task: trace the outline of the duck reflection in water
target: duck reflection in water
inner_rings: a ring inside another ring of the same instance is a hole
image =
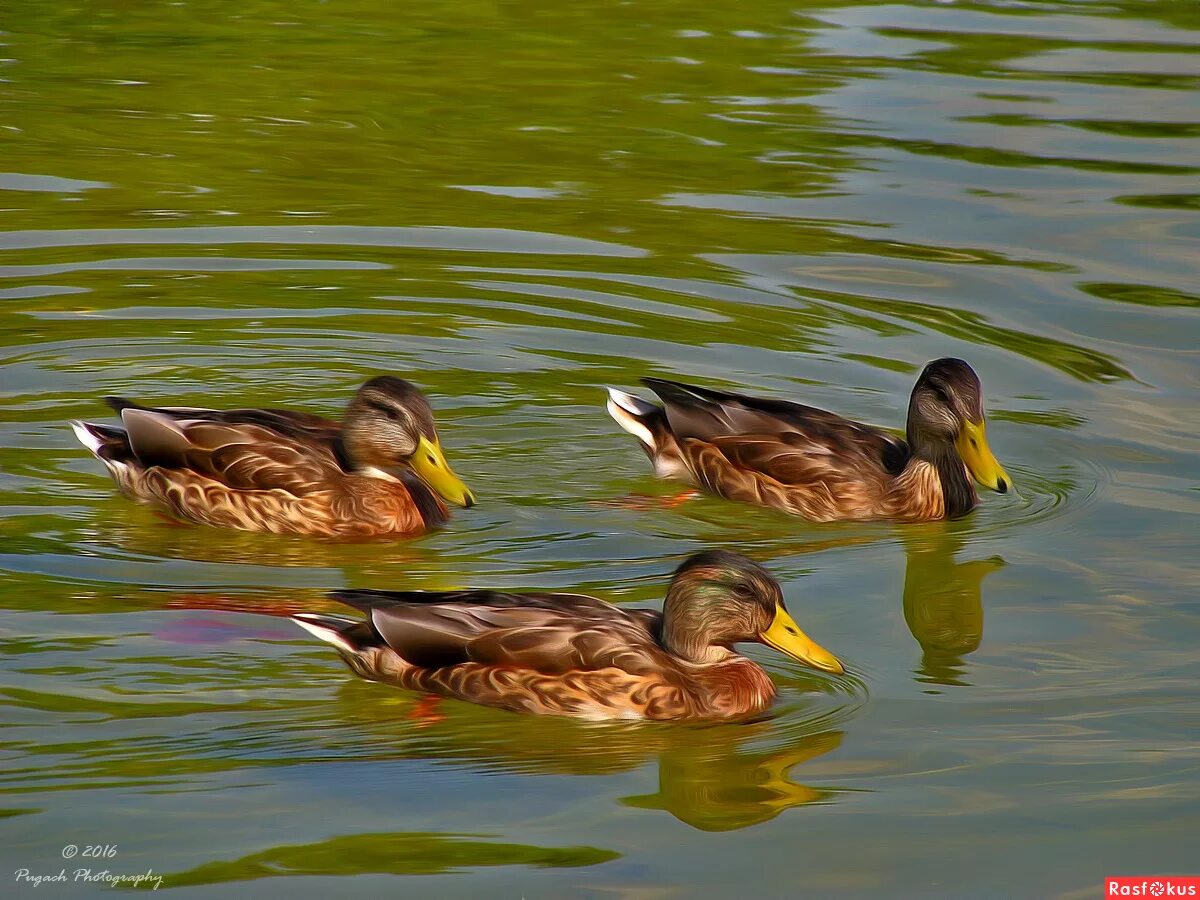
[[[560,717],[522,717],[517,726],[510,715],[451,700],[436,700],[436,713],[431,708],[431,699],[403,695],[369,683],[350,681],[340,686],[336,727],[360,747],[368,744],[403,758],[433,759],[485,772],[594,776],[630,772],[657,760],[658,792],[625,797],[618,802],[628,807],[663,811],[693,828],[705,831],[730,831],[767,822],[788,809],[835,801],[839,788],[797,783],[797,768],[840,747],[844,732],[830,726],[829,708],[789,710],[777,718],[734,725],[673,725],[581,722]],[[397,729],[397,703],[408,706],[400,721],[410,723]],[[387,700],[387,708],[380,709],[381,693]]]
[[[717,832],[734,830],[768,821],[787,809],[813,803],[831,802],[837,792],[833,789],[812,787],[791,781],[789,772],[796,766],[823,755],[840,746],[843,734],[835,730],[796,738],[788,745],[766,750],[742,750],[746,736],[733,733],[733,729],[721,729],[727,741],[714,741],[713,746],[685,745],[675,747],[659,755],[659,791],[653,794],[623,798],[623,804],[637,808],[662,810],[698,830]]]
[[[982,598],[982,582],[987,575],[1003,567],[1006,562],[998,556],[957,563],[954,556],[966,545],[966,534],[955,526],[934,524],[903,536],[907,561],[903,597],[903,606],[906,623],[923,650],[921,663],[915,674],[919,682],[949,686],[966,686],[964,657],[978,649],[983,635],[984,616]]]
[[[454,572],[455,559],[432,551],[427,545],[377,538],[338,542],[315,539],[298,540],[293,536],[225,529],[209,529],[181,523],[149,507],[140,504],[107,518],[103,533],[89,534],[86,539],[112,553],[153,561],[167,560],[174,566],[244,566],[277,568],[268,580],[255,579],[253,583],[274,584],[278,587],[293,581],[302,584],[335,583],[349,571],[365,583],[391,582],[406,578],[422,577],[435,586],[457,583],[468,576],[468,571]],[[316,593],[297,612],[309,608],[325,592]],[[195,571],[195,581],[208,581],[210,573]],[[109,500],[114,506],[124,502],[118,498]]]

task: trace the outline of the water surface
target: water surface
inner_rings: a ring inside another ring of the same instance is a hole
[[[613,896],[1098,896],[1105,875],[1194,872],[1200,802],[1197,489],[1200,368],[1200,22],[1192,2],[615,4],[276,2],[141,4],[15,3],[5,8],[0,94],[0,522],[4,852],[7,870],[57,873],[64,844],[118,844],[112,872],[156,871],[179,896]],[[830,680],[751,647],[781,686],[773,718],[741,727],[601,726],[523,718],[352,680],[334,653],[272,613],[330,608],[322,593],[334,587],[542,587],[592,591],[620,603],[655,604],[680,557],[714,545],[741,548],[779,575],[799,623],[848,662],[854,677]],[[204,405],[292,405],[336,415],[357,383],[382,370],[413,378],[434,398],[450,460],[481,498],[442,532],[413,542],[343,545],[178,526],[122,499],[62,423],[107,415],[98,397],[110,393]],[[791,398],[898,427],[920,365],[945,354],[968,358],[984,379],[994,448],[1021,489],[950,525],[814,525],[705,498],[670,507],[635,443],[604,415],[601,387],[661,374]]]

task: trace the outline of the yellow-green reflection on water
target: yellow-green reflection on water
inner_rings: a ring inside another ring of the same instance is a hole
[[[20,3],[5,6],[0,121],[0,529],[4,848],[9,870],[59,871],[63,844],[118,843],[113,872],[155,870],[198,896],[215,885],[249,896],[479,896],[1095,895],[1107,874],[1190,871],[1197,826],[1197,460],[1200,25],[1192,1],[656,4],[387,3]],[[445,701],[429,716],[414,696],[352,679],[334,654],[270,613],[331,608],[322,593],[333,587],[538,587],[588,591],[619,602],[658,603],[667,573],[687,552],[732,545],[772,567],[799,622],[847,661],[854,677],[830,682],[755,647],[782,690],[772,718],[736,728],[643,728],[537,721]],[[289,405],[333,413],[370,372],[410,376],[433,397],[447,453],[481,500],[441,533],[410,543],[334,544],[179,527],[121,499],[62,423],[104,416],[103,393],[215,405]],[[919,366],[944,354],[968,358],[984,380],[994,449],[1022,493],[987,497],[970,519],[942,526],[817,526],[704,498],[669,508],[640,451],[604,414],[602,389],[655,373],[800,400],[898,428]]]
[[[924,538],[906,536],[904,542],[907,559],[903,595],[905,621],[923,651],[920,675],[929,682],[950,685],[962,684],[963,658],[978,649],[983,636],[984,616],[982,597],[983,580],[989,574],[1002,568],[1005,561],[999,556],[962,562],[955,562],[955,555],[966,543],[962,536],[950,534]]]
[[[165,874],[163,884],[177,887],[251,881],[259,879],[305,875],[431,875],[489,866],[518,865],[540,867],[568,867],[594,865],[616,859],[615,853],[587,847],[551,849],[469,839],[465,836],[418,833],[384,833],[340,836],[319,844],[278,847],[226,862],[208,863],[186,872]]]

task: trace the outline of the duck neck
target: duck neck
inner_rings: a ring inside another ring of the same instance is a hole
[[[368,422],[364,421],[363,412],[357,398],[351,404],[344,416],[338,442],[340,456],[349,466],[349,470],[358,470],[368,465],[366,460],[370,455],[370,443],[371,430]]]
[[[729,648],[712,643],[713,625],[705,612],[709,606],[696,590],[684,592],[673,587],[668,593],[664,606],[662,625],[662,642],[665,649],[674,656],[696,665],[708,665],[726,660],[735,655]]]
[[[957,518],[969,512],[977,505],[978,497],[964,463],[953,443],[946,441],[927,441],[919,445],[910,438],[910,445],[913,449],[913,456],[910,465],[925,463],[932,466],[940,484],[944,507],[944,517],[950,519]]]
[[[399,479],[407,490],[426,527],[432,529],[440,526],[449,520],[450,515],[448,507],[436,493],[431,489],[414,473],[410,470],[400,470]]]
[[[332,443],[333,451],[339,466],[346,472],[354,472],[358,467],[347,445],[344,434],[340,434],[333,439]]]

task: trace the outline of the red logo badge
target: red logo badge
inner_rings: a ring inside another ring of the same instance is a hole
[[[1200,898],[1200,876],[1124,876],[1106,878],[1104,893],[1104,898]]]

